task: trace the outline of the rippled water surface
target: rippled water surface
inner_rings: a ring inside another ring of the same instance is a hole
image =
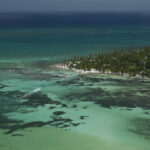
[[[56,69],[53,64],[68,58],[75,56],[81,56],[104,51],[108,51],[140,47],[150,45],[150,28],[149,15],[129,14],[88,14],[40,14],[0,14],[0,150],[101,150],[150,150],[150,80],[135,79],[118,77],[109,75],[79,74],[75,72]],[[41,91],[35,92],[41,88]]]
[[[64,143],[68,140],[72,150],[74,146],[73,141],[77,136],[82,137],[75,140],[80,143],[84,139],[83,144],[80,148],[86,148],[86,144],[89,139],[91,141],[90,146],[97,150],[101,146],[108,150],[107,143],[109,143],[115,149],[148,149],[150,146],[150,102],[150,81],[148,80],[131,79],[112,76],[88,74],[78,74],[74,72],[55,69],[50,65],[43,65],[43,61],[36,63],[30,61],[27,63],[21,62],[17,63],[17,62],[12,63],[8,62],[3,63],[0,67],[1,80],[0,81],[0,130],[1,132],[0,137],[3,139],[0,144],[3,149],[23,149],[24,141],[31,145],[31,149],[39,148],[46,149],[46,144],[56,150],[60,148],[54,146],[54,141],[60,142],[61,149],[69,149],[69,144],[66,148],[63,143]],[[53,139],[53,143],[39,139],[36,140],[41,143],[41,148],[31,144],[26,138],[29,137],[34,139],[42,137]],[[21,97],[27,93],[41,87],[41,91],[23,99]],[[63,142],[58,138],[65,137]],[[15,141],[21,144],[15,145]],[[42,133],[46,133],[43,136]],[[97,144],[101,141],[101,144]]]

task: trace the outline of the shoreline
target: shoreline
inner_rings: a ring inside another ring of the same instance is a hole
[[[58,69],[72,71],[76,72],[80,74],[91,74],[106,75],[111,75],[113,76],[126,78],[133,79],[139,79],[146,80],[150,80],[150,78],[146,77],[143,77],[139,75],[133,76],[130,75],[126,73],[122,74],[120,72],[116,73],[113,73],[109,71],[104,71],[106,72],[99,71],[95,69],[87,70],[89,71],[81,69],[71,68],[67,65],[60,63],[57,64],[53,65],[53,67]]]
[[[67,70],[70,69],[80,73],[86,73],[103,74],[119,76],[132,78],[143,79],[150,79],[150,45],[149,47],[145,47],[137,49],[127,50],[114,51],[106,53],[103,52],[103,51],[100,53],[82,57],[83,56],[77,56],[69,60],[65,60],[57,65],[58,68],[67,69]]]

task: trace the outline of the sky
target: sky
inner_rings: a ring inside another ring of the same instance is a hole
[[[107,11],[116,12],[120,11],[125,12],[131,11],[130,12],[150,11],[149,9],[150,7],[150,0],[0,0],[0,10],[1,12],[16,11],[31,11],[42,12],[61,11],[78,11],[82,12],[87,11],[94,11],[92,12],[99,11]]]

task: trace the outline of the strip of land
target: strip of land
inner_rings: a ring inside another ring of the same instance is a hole
[[[66,60],[56,65],[57,68],[66,69],[70,69],[76,71],[80,73],[99,73],[110,74],[128,77],[146,78],[150,78],[150,47],[145,47],[134,50],[127,50],[113,51],[105,53],[102,51],[101,53],[97,54],[95,54],[83,57],[75,57],[69,60]]]

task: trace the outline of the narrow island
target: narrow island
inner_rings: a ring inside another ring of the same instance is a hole
[[[64,69],[71,69],[81,73],[99,73],[110,74],[128,77],[146,78],[150,78],[150,47],[144,47],[134,50],[123,50],[107,52],[104,53],[103,50],[101,53],[97,54],[95,54],[83,57],[75,57],[69,60],[66,60],[57,65],[57,67]]]

